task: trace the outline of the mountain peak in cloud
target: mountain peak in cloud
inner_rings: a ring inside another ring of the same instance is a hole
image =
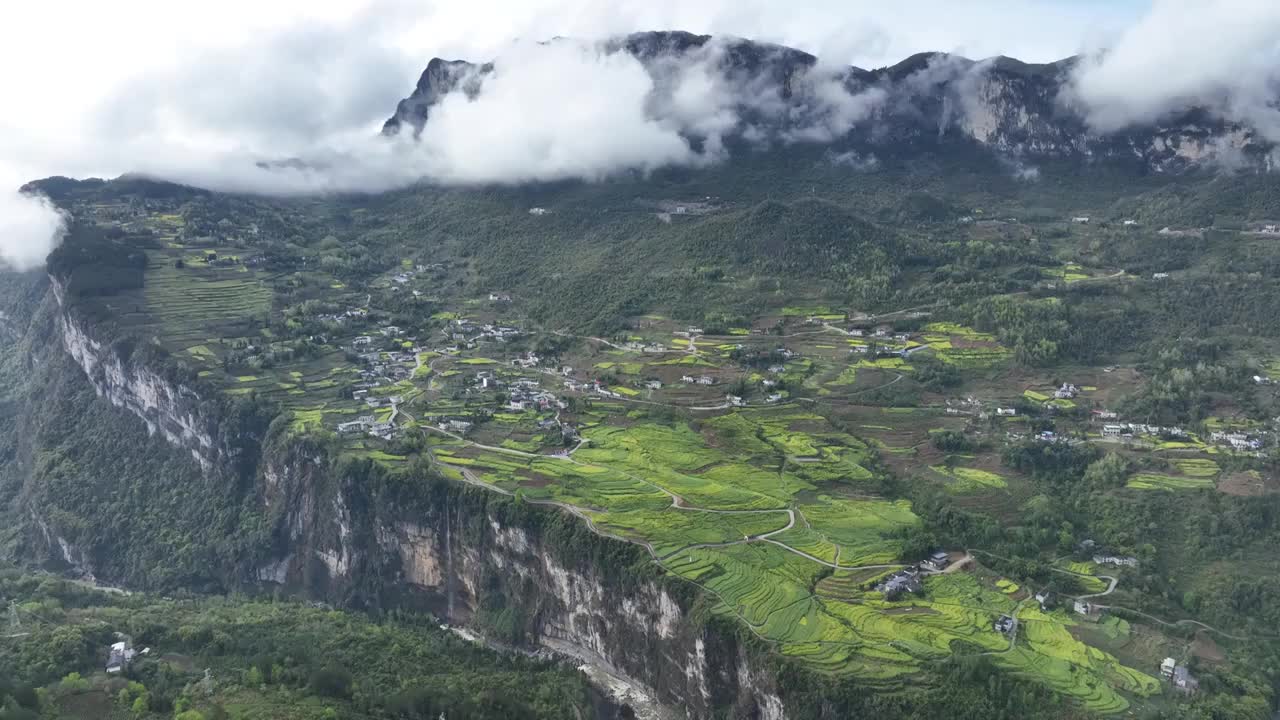
[[[839,153],[947,140],[978,143],[1021,168],[1041,157],[1138,160],[1156,172],[1176,172],[1230,155],[1235,166],[1266,166],[1272,136],[1248,126],[1227,109],[1188,103],[1152,117],[1131,116],[1127,122],[1101,122],[1115,107],[1089,89],[1105,59],[1072,57],[1049,63],[1027,63],[1005,56],[976,60],[949,53],[925,52],[876,70],[831,65],[808,53],[771,43],[674,31],[636,33],[593,43],[569,39],[514,45],[482,65],[458,60],[431,60],[415,88],[383,126],[384,135],[412,137],[444,170],[437,177],[464,182],[511,182],[568,177],[596,178],[622,170],[717,161],[735,144],[763,146],[808,142],[833,143]],[[633,148],[653,147],[655,156],[608,152],[609,142],[594,142],[593,114],[610,120],[609,139]],[[488,162],[491,153],[519,156],[529,145],[547,148],[547,154],[524,153],[524,162]],[[617,82],[610,74],[625,65],[630,82]],[[570,155],[580,162],[539,162]],[[606,150],[600,163],[589,156]],[[574,78],[563,87],[554,78]]]

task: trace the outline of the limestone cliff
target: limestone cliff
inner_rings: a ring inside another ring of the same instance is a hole
[[[742,627],[712,619],[696,589],[661,576],[637,547],[593,535],[575,518],[417,472],[389,473],[367,462],[336,458],[323,442],[278,432],[249,445],[234,420],[219,416],[220,406],[141,354],[77,312],[54,279],[45,303],[51,343],[32,343],[32,360],[55,371],[54,354],[65,352],[67,372],[83,373],[98,399],[84,389],[85,402],[109,404],[138,418],[137,436],[159,438],[191,459],[187,485],[173,496],[195,502],[197,494],[215,495],[214,505],[231,507],[230,526],[253,531],[211,554],[200,580],[204,589],[280,592],[343,606],[368,609],[409,608],[429,611],[453,625],[472,625],[506,643],[573,657],[628,680],[655,700],[695,718],[735,717],[779,720],[786,716],[780,690],[759,648],[741,639]],[[128,552],[140,529],[93,513],[93,499],[70,512],[55,498],[30,489],[41,480],[28,464],[21,506],[26,557],[108,584],[138,583],[106,559]],[[165,536],[163,504],[157,499],[146,533]],[[117,492],[110,477],[95,477],[93,491],[105,498]],[[32,382],[67,382],[51,373]]]
[[[256,580],[341,604],[422,607],[455,624],[476,623],[483,631],[496,606],[515,614],[515,634],[504,639],[574,657],[636,682],[661,703],[685,710],[690,718],[709,718],[732,707],[731,716],[775,720],[786,716],[773,676],[762,666],[758,653],[704,618],[697,592],[652,573],[639,577],[581,549],[592,544],[615,561],[649,562],[631,546],[591,535],[576,519],[558,516],[554,511],[517,505],[514,501],[460,484],[424,482],[390,502],[373,498],[370,481],[355,464],[330,470],[306,443],[267,456],[262,475],[262,503],[272,512],[278,527],[274,551],[251,571]]]

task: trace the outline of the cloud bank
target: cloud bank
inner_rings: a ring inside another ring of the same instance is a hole
[[[12,192],[0,193],[0,268],[22,271],[29,270],[43,265],[46,257],[65,234],[65,216],[43,196]]]
[[[1280,4],[1272,0],[1202,0],[1196,3],[1179,0],[1155,0],[1151,10],[1119,37],[1109,49],[1084,59],[1075,73],[1070,100],[1081,105],[1092,128],[1101,133],[1115,132],[1136,125],[1154,123],[1195,106],[1206,107],[1226,121],[1253,126],[1267,140],[1280,143],[1280,112],[1275,105],[1280,97]]]
[[[366,75],[396,75],[386,69],[400,61],[387,55],[337,47],[321,62],[311,56],[322,31],[306,30],[284,39],[267,53],[279,61],[241,60],[234,54],[220,54],[192,64],[193,71],[173,71],[129,86],[124,97],[110,99],[98,121],[101,134],[117,138],[109,150],[139,173],[217,190],[286,195],[325,192],[377,192],[421,181],[470,184],[602,178],[674,165],[696,166],[723,160],[725,139],[736,134],[759,144],[825,142],[841,137],[883,103],[884,90],[847,88],[840,70],[814,67],[790,79],[791,98],[785,98],[778,78],[748,74],[726,63],[726,41],[717,41],[646,64],[610,43],[568,40],[511,43],[493,61],[493,69],[459,84],[479,86],[479,94],[453,91],[430,109],[430,120],[419,138],[379,136],[372,128],[393,108],[404,87],[363,90],[354,101],[344,90]],[[254,76],[279,65],[282,78],[253,89],[216,95],[203,91],[216,75]],[[352,65],[334,78],[303,71],[316,63]],[[296,87],[286,78],[307,75]]]

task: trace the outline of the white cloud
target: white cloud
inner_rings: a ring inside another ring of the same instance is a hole
[[[213,74],[280,65],[285,76],[305,76],[297,58],[310,56],[306,44],[289,34],[262,58],[243,62],[231,56],[209,56],[198,71],[182,74],[166,73],[154,83],[164,91],[130,92],[129,97],[144,97],[143,110],[111,113],[96,124],[115,140],[91,152],[108,164],[128,161],[131,171],[213,189],[271,194],[379,191],[423,180],[445,183],[512,183],[569,179],[594,180],[624,172],[648,172],[663,166],[703,164],[723,159],[723,137],[739,132],[760,142],[829,142],[866,118],[885,96],[880,88],[850,93],[837,72],[821,67],[790,77],[793,99],[784,103],[778,83],[768,76],[752,76],[725,64],[725,45],[717,41],[644,67],[637,59],[606,44],[573,40],[510,43],[493,61],[493,71],[473,77],[478,95],[455,90],[431,108],[427,125],[416,143],[407,137],[385,138],[374,131],[395,102],[361,102],[352,111],[343,90],[360,73],[301,78],[296,89],[225,91],[224,107],[210,112],[211,97],[181,89],[200,85]],[[377,70],[385,61],[379,54],[348,53],[353,59]],[[280,94],[282,110],[264,110],[265,94]],[[290,116],[311,115],[295,125]],[[302,163],[273,162],[294,157]],[[778,125],[783,132],[762,129]]]
[[[27,270],[41,266],[48,254],[62,238],[65,232],[65,219],[63,213],[57,209],[43,196],[12,192],[1,192],[0,197],[0,268]]]
[[[9,3],[0,8],[0,76],[7,108],[0,120],[0,187],[54,174],[110,177],[133,170],[215,189],[268,193],[301,193],[387,189],[428,177],[460,182],[578,177],[594,178],[623,170],[646,171],[661,164],[709,162],[723,155],[721,139],[734,131],[758,142],[822,141],[841,135],[882,101],[875,93],[849,94],[830,67],[883,65],[924,50],[953,50],[979,57],[1000,52],[1045,61],[1097,44],[1123,26],[1135,0],[921,0],[906,6],[863,0],[812,0],[787,4],[766,0],[485,0],[478,3],[406,0],[226,0],[213,4],[174,3],[167,0],[121,0],[111,3],[81,3],[71,24],[64,3]],[[752,37],[805,49],[829,62],[799,88],[800,105],[785,136],[771,138],[753,119],[791,111],[757,78],[724,77],[715,67],[716,46],[672,66],[673,77],[652,79],[627,57],[604,55],[590,45],[557,44],[544,55],[513,39],[538,40],[558,36],[592,39],[652,28]],[[499,61],[478,102],[452,97],[433,113],[433,126],[420,145],[377,138],[377,129],[432,56]],[[59,228],[39,202],[6,195],[4,254],[10,264],[28,264],[50,246]],[[258,161],[305,156],[308,166],[258,166]],[[42,228],[49,232],[44,242],[30,240]]]
[[[622,52],[604,53],[599,47],[564,41],[545,44],[519,43],[494,62],[494,71],[483,79],[479,95],[474,100],[461,92],[450,93],[433,109],[413,159],[424,175],[443,182],[514,182],[571,178],[597,179],[624,169],[647,171],[667,165],[694,162],[699,159],[673,125],[649,116],[645,106],[655,84],[638,60]],[[690,118],[697,124],[702,116]]]
[[[1226,120],[1252,125],[1269,140],[1280,141],[1280,116],[1275,107],[1280,87],[1280,4],[1272,0],[1206,0],[1192,3],[1175,0],[1157,0],[1148,13],[1120,36],[1109,49],[1082,62],[1075,76],[1070,100],[1082,106],[1092,127],[1099,132],[1112,132],[1137,124],[1152,123],[1195,106],[1206,106]]]

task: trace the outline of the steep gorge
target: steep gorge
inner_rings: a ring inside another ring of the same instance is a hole
[[[196,387],[153,365],[153,354],[117,342],[77,310],[54,279],[29,315],[9,321],[15,340],[4,337],[6,360],[31,368],[25,400],[9,404],[15,418],[12,446],[20,459],[0,481],[0,499],[10,500],[17,559],[79,574],[102,583],[165,590],[277,592],[359,609],[409,608],[429,611],[452,624],[472,625],[507,644],[548,650],[594,664],[643,687],[656,700],[696,718],[728,716],[773,719],[786,717],[775,677],[761,654],[735,625],[713,617],[693,587],[663,578],[638,548],[592,535],[577,519],[433,477],[425,467],[394,474],[366,461],[339,458],[322,444],[275,427],[265,434]],[[128,446],[114,448],[130,467],[116,472],[89,458],[64,459],[77,441],[65,435],[105,425]],[[121,478],[135,471],[150,477],[151,491],[128,487]],[[121,494],[130,494],[128,513],[120,513]],[[166,547],[176,536],[191,539],[181,547]],[[86,426],[68,423],[68,415],[82,416]]]

